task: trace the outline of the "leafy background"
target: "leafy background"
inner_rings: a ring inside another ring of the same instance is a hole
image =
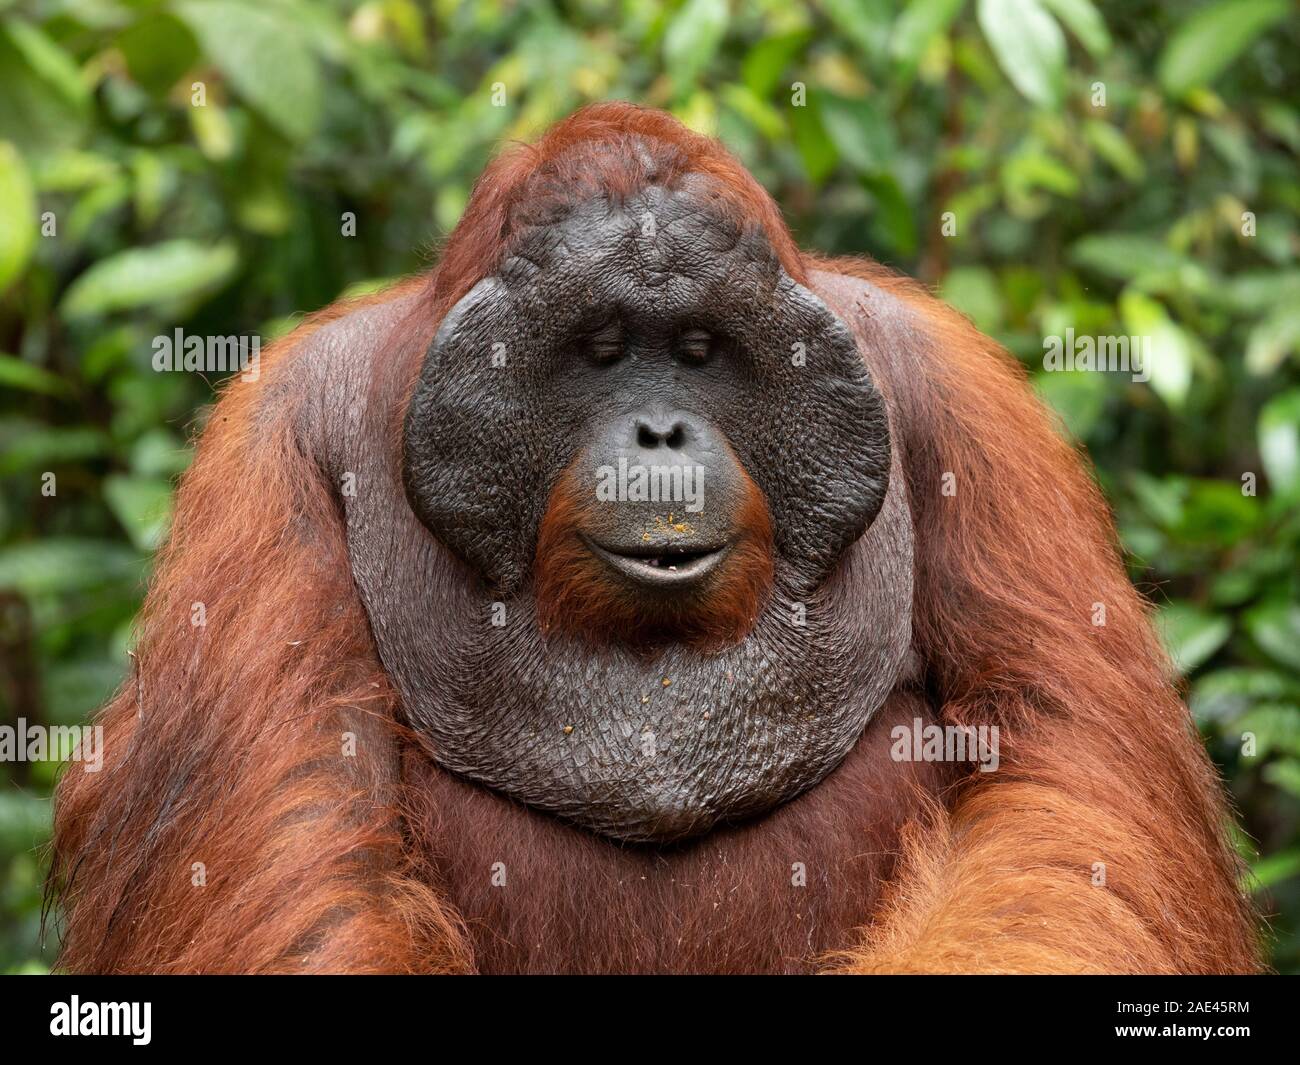
[[[1300,230],[1300,20],[1289,0],[1091,3],[1087,0],[830,0],[804,7],[787,0],[532,3],[387,0],[0,0],[0,711],[41,723],[81,723],[124,676],[132,621],[194,425],[214,382],[150,370],[151,338],[180,327],[193,334],[279,334],[300,314],[427,264],[464,206],[474,177],[504,138],[526,138],[587,100],[620,97],[671,109],[693,127],[722,136],[777,198],[803,244],[836,253],[867,253],[926,279],[1025,362],[1068,433],[1089,448],[1119,522],[1135,582],[1158,603],[1204,739],[1235,793],[1260,905],[1274,917],[1276,967],[1300,969]],[[53,957],[53,932],[40,947],[40,885],[56,761],[0,766],[0,969],[44,971]],[[1043,336],[1075,332],[1152,336],[1158,371],[1146,385],[1115,374],[1041,373]],[[955,212],[957,236],[941,235],[941,212]],[[57,475],[57,497],[41,495],[44,473]],[[790,106],[794,82],[806,86],[806,107]],[[354,238],[339,232],[346,211],[358,218]],[[57,234],[40,235],[42,213],[53,212]],[[1242,755],[1242,732],[1256,735],[1257,754]],[[1257,495],[1242,494],[1242,474],[1257,475]],[[193,83],[206,85],[206,106],[192,106]]]

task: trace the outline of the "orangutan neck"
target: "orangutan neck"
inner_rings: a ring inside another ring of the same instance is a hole
[[[843,764],[814,789],[759,820],[719,830],[671,849],[622,845],[537,812],[446,772],[412,749],[406,759],[407,794],[422,797],[410,820],[432,866],[438,885],[466,922],[478,971],[485,973],[792,973],[812,970],[820,954],[853,945],[853,929],[868,922],[893,871],[900,829],[951,777],[951,767],[932,762],[897,762],[890,758],[890,731],[895,725],[934,720],[931,711],[915,696],[896,694],[887,701]]]

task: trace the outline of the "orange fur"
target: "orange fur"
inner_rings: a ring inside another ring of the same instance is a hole
[[[205,972],[452,971],[469,966],[457,920],[427,883],[402,828],[393,693],[377,661],[366,620],[351,584],[342,534],[328,492],[288,429],[292,409],[286,404],[269,423],[258,416],[264,392],[281,386],[293,373],[293,338],[267,355],[261,382],[232,384],[210,419],[195,462],[179,493],[173,530],[141,618],[135,671],[97,720],[104,728],[105,766],[94,775],[74,766],[64,774],[57,794],[54,875],[60,886],[65,930],[59,966],[77,972]],[[342,756],[348,734],[355,736],[356,758]],[[206,624],[191,624],[200,603]]]

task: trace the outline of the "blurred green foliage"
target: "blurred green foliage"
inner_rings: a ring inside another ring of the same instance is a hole
[[[1300,192],[1300,21],[1288,0],[1093,3],[1088,0],[882,0],[515,3],[391,0],[0,0],[0,692],[5,717],[45,723],[82,722],[124,676],[130,627],[197,411],[212,398],[208,380],[150,371],[151,338],[164,333],[278,335],[301,313],[426,264],[464,206],[475,176],[503,139],[530,137],[583,102],[616,96],[671,109],[694,128],[721,136],[778,199],[802,244],[835,253],[867,253],[926,279],[1025,362],[1068,433],[1089,447],[1118,519],[1136,583],[1156,601],[1207,743],[1235,792],[1261,906],[1275,917],[1277,967],[1300,969]],[[38,947],[42,855],[55,762],[0,766],[0,969],[42,971],[53,954]],[[1116,373],[1042,373],[1043,337],[1075,334],[1151,336],[1156,370],[1147,384]],[[340,233],[346,211],[356,215],[355,237]]]

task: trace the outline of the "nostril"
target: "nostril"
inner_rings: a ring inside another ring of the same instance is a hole
[[[650,450],[665,446],[673,450],[680,450],[686,442],[687,434],[687,424],[680,419],[670,424],[651,420],[638,420],[636,424],[636,441],[639,447]]]

